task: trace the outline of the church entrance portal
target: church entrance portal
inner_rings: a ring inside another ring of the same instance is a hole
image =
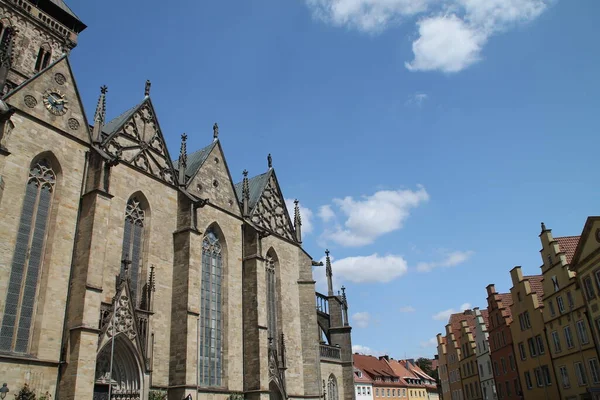
[[[127,338],[123,334],[119,334],[114,339],[114,347],[112,367],[112,375],[110,372],[111,350],[111,342],[109,341],[103,348],[98,355],[96,365],[96,377],[94,389],[94,400],[141,400],[141,369]],[[111,394],[109,399],[109,387],[112,386]]]

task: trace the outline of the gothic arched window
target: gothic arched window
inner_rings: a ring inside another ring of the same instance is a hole
[[[43,44],[40,48],[38,52],[38,54],[35,66],[35,71],[38,72],[43,69],[47,67],[49,65],[51,54],[51,49],[49,45],[45,44]]]
[[[122,254],[122,259],[130,261],[130,269],[129,274],[131,281],[132,300],[134,305],[137,305],[138,284],[142,259],[142,254],[144,233],[145,211],[141,205],[141,201],[136,197],[132,197],[127,203],[125,214],[125,220],[123,241]],[[121,266],[121,275],[123,276],[125,272],[124,269],[125,265]]]
[[[332,373],[329,377],[328,381],[327,390],[327,400],[338,400],[338,392],[337,381],[334,375]]]
[[[46,159],[41,159],[30,169],[16,241],[15,249],[13,257],[2,324],[0,331],[0,351],[23,353],[28,352],[31,335],[35,304],[44,251],[47,227],[56,181],[56,174],[50,162]]]
[[[276,266],[276,259],[272,253],[272,251],[268,251],[266,259],[266,287],[267,291],[266,295],[267,303],[267,318],[268,336],[272,345],[276,348],[278,336],[277,327],[277,289]]]
[[[210,230],[203,239],[202,258],[201,300],[199,336],[200,336],[199,363],[199,378],[201,386],[222,386],[222,288],[223,270],[222,247],[217,236]]]

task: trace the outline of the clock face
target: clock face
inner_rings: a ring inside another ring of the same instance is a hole
[[[64,115],[68,109],[68,101],[62,93],[57,89],[48,89],[44,94],[43,102],[45,106],[52,114],[57,115]]]

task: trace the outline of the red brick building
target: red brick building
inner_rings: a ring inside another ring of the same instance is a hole
[[[487,291],[488,295],[487,299],[488,303],[489,325],[489,345],[491,352],[491,356],[497,393],[499,400],[518,400],[522,399],[522,391],[519,377],[518,368],[512,369],[510,366],[510,360],[516,360],[510,326],[512,319],[511,311],[512,297],[510,293],[497,293],[494,285],[487,285]]]

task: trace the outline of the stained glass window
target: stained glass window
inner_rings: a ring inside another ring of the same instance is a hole
[[[141,206],[141,202],[136,197],[132,197],[128,202],[126,207],[122,255],[122,260],[127,260],[131,262],[129,266],[130,270],[131,287],[133,304],[137,305],[138,284],[142,258],[142,253],[144,229],[145,212]],[[123,277],[125,265],[121,266],[121,273]]]
[[[7,295],[0,333],[0,350],[21,353],[28,353],[29,347],[34,311],[43,256],[47,225],[56,181],[56,175],[50,162],[43,158],[30,169],[16,241],[8,287]]]

